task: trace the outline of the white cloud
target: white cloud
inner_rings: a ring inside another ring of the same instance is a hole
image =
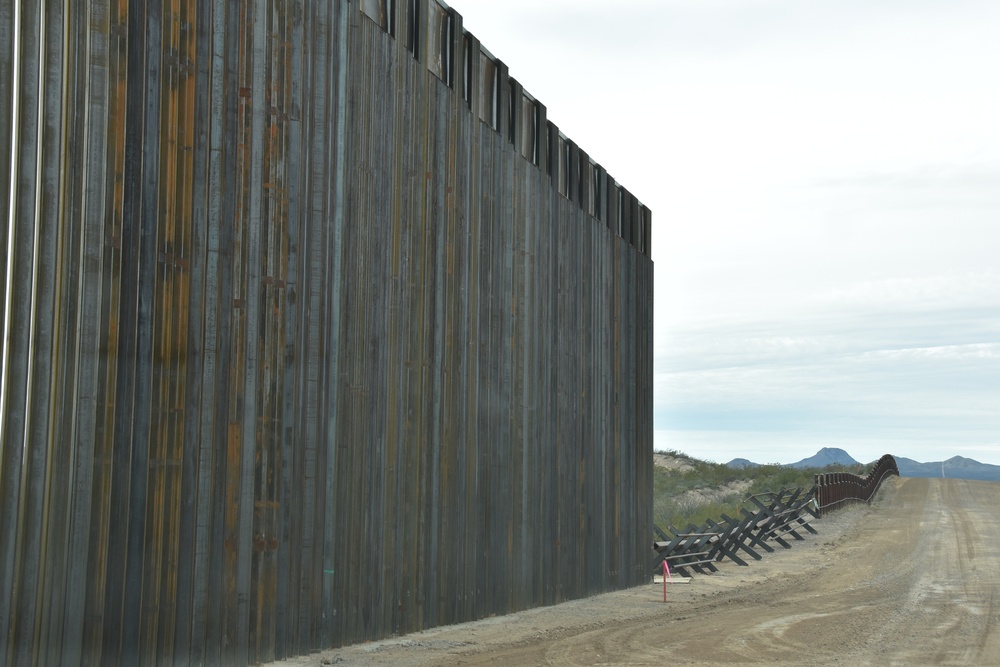
[[[884,350],[862,353],[861,360],[882,360],[901,361],[924,360],[955,361],[978,360],[1000,360],[1000,342],[981,344],[953,345]]]
[[[875,458],[886,451],[938,461],[959,454],[1000,464],[1000,362],[1000,262],[1000,81],[995,72],[1000,59],[1000,4],[989,0],[892,0],[874,3],[863,0],[680,0],[455,2],[470,28],[549,109],[549,117],[652,209],[656,284],[654,365],[657,444],[721,460],[764,451],[760,459],[799,460],[823,446],[843,446],[858,458]]]
[[[944,275],[927,275],[911,277],[892,277],[874,280],[863,280],[836,287],[816,295],[815,302],[830,307],[840,305],[857,306],[891,306],[897,309],[901,306],[910,308],[937,309],[976,306],[987,308],[1000,304],[1000,271],[987,269],[979,272],[969,272]]]

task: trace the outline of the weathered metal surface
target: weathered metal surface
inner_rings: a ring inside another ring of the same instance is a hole
[[[878,460],[869,474],[863,477],[849,473],[824,473],[815,475],[817,509],[822,514],[839,509],[844,503],[857,502],[870,503],[885,478],[890,475],[900,475],[895,459],[892,455],[886,454]]]
[[[548,121],[545,110],[462,25],[461,16],[438,1],[363,2],[175,0],[0,4],[0,182],[6,223],[0,232],[3,341],[0,446],[0,664],[243,664],[531,607],[639,583],[646,578],[652,483],[652,263],[649,257],[649,211]]]

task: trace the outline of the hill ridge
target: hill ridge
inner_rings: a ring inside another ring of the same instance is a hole
[[[906,477],[931,478],[948,478],[987,481],[1000,481],[1000,466],[982,463],[974,459],[957,455],[943,461],[921,462],[894,454],[901,476]],[[851,466],[860,464],[843,449],[832,447],[823,447],[814,455],[784,466],[797,468],[822,467],[833,465]],[[745,458],[735,458],[724,465],[735,468],[753,468],[762,465]]]

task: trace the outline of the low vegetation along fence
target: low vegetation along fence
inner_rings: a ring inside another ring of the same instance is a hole
[[[870,502],[884,479],[890,475],[900,475],[894,456],[887,454],[878,460],[869,474],[864,477],[848,473],[825,473],[816,475],[814,491],[820,515],[839,508],[846,503],[859,502]]]
[[[848,473],[824,473],[815,475],[815,485],[806,493],[801,486],[793,490],[786,489],[749,496],[737,517],[722,514],[719,521],[709,520],[702,526],[690,524],[682,531],[669,524],[666,530],[654,525],[654,556],[653,572],[660,572],[665,562],[673,573],[689,576],[691,572],[707,573],[717,571],[715,563],[728,559],[740,565],[747,565],[746,556],[761,561],[761,552],[774,552],[774,543],[783,548],[791,548],[793,541],[804,541],[803,532],[817,534],[810,521],[849,502],[870,502],[883,480],[890,474],[899,474],[892,455],[884,455],[875,465],[870,473],[864,477]]]

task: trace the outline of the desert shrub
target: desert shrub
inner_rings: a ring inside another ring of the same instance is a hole
[[[655,466],[654,472],[653,517],[655,524],[663,528],[672,525],[682,531],[690,524],[701,526],[709,519],[719,521],[723,513],[736,517],[741,507],[753,510],[754,505],[743,503],[747,496],[786,488],[791,489],[802,487],[805,493],[812,488],[815,474],[826,472],[850,472],[861,475],[867,474],[867,466],[834,466],[827,468],[794,468],[774,463],[750,468],[732,468],[726,465],[699,460],[674,450],[658,452],[681,460],[690,466],[689,470],[673,470]],[[714,491],[740,481],[753,482],[744,493],[733,492],[717,495],[710,502],[692,502],[687,492],[699,490]]]

